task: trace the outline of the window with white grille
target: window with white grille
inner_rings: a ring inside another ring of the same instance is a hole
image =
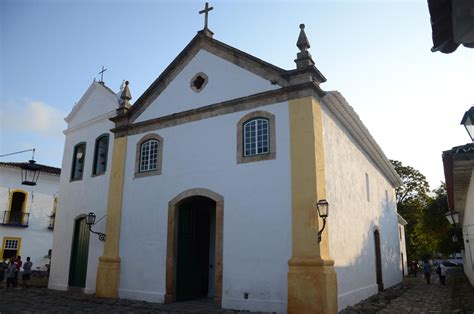
[[[157,170],[158,166],[159,141],[151,139],[141,144],[140,155],[140,166],[139,171],[142,172]]]
[[[268,119],[261,118],[257,118],[246,122],[243,126],[244,130],[244,156],[250,156],[269,153],[269,123]]]

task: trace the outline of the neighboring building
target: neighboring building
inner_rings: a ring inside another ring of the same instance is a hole
[[[52,247],[53,235],[58,198],[60,169],[43,165],[38,165],[40,173],[36,186],[22,185],[21,169],[24,163],[12,162],[0,162],[0,239],[1,243],[0,260],[5,260],[20,255],[24,261],[27,256],[31,257],[34,267],[43,267],[49,263],[48,254]]]
[[[474,170],[474,143],[470,143],[465,145],[454,147],[451,149],[443,152],[443,158],[444,168],[448,198],[448,206],[450,210],[459,212],[459,224],[462,228],[464,247],[463,257],[464,271],[471,284],[474,285],[474,178],[473,174]]]
[[[401,270],[404,276],[406,276],[409,274],[409,270],[408,266],[409,264],[407,260],[406,246],[405,227],[408,224],[406,220],[399,214],[398,215],[398,226],[399,230],[400,248],[400,254]]]
[[[284,70],[212,38],[212,32],[206,28],[199,33],[131,107],[128,81],[117,95],[102,83],[93,82],[67,119],[66,138],[57,222],[49,288],[64,290],[74,285],[102,297],[123,297],[158,302],[172,302],[194,298],[211,297],[224,308],[259,311],[303,313],[336,312],[402,280],[398,223],[394,190],[401,182],[393,167],[354,111],[339,92],[325,92],[318,86],[326,80],[316,67],[308,51],[309,44],[301,24],[295,70]],[[316,238],[323,221],[317,217],[315,205],[321,199],[328,199],[330,210],[321,243]],[[105,243],[87,231],[85,216],[91,210],[97,215],[93,231],[106,233]]]

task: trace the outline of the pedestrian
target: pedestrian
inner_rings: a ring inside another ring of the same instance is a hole
[[[8,267],[6,273],[7,280],[6,289],[10,289],[13,288],[16,271],[15,261],[12,259],[11,259]]]
[[[21,257],[22,256],[17,256],[17,257],[14,262],[16,269],[13,285],[13,287],[17,287],[18,283],[18,279],[19,273],[21,269],[22,264]]]
[[[412,273],[415,276],[413,277],[417,277],[417,274],[418,266],[416,261],[412,261],[411,265]]]
[[[23,283],[23,289],[28,289],[29,287],[28,283],[30,279],[32,270],[31,269],[33,264],[30,260],[30,257],[27,257],[27,259],[23,266],[23,273],[22,277]]]
[[[430,284],[430,278],[431,274],[430,273],[431,267],[428,261],[429,260],[425,260],[423,264],[424,275],[426,280],[426,283],[429,284]]]
[[[440,282],[442,285],[446,285],[446,283],[447,267],[442,263],[441,262],[437,269],[437,272],[439,276]]]

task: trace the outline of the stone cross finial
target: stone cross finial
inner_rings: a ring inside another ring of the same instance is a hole
[[[208,15],[209,11],[213,10],[213,7],[209,7],[208,2],[205,3],[205,8],[203,10],[199,11],[199,14],[205,14],[205,19],[204,30],[208,29]]]
[[[304,30],[305,26],[304,24],[300,24],[300,33],[296,44],[298,48],[299,48],[301,52],[305,52],[306,50],[310,48],[310,44]]]
[[[102,70],[98,73],[101,75],[101,79],[100,79],[99,83],[104,83],[103,78],[103,73],[108,70],[103,66],[102,65]]]

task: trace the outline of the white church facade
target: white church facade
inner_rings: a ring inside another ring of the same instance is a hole
[[[309,43],[301,24],[295,70],[284,70],[216,40],[209,29],[201,30],[168,67],[132,106],[128,83],[116,94],[101,82],[93,82],[66,120],[68,124],[60,185],[61,200],[58,211],[49,288],[61,290],[76,286],[99,296],[137,299],[155,302],[175,302],[188,299],[210,297],[224,308],[258,311],[299,313],[336,312],[402,280],[402,267],[395,188],[402,183],[390,163],[352,108],[339,92],[326,92],[319,85],[326,80],[315,66],[308,49]],[[87,229],[85,217],[91,210],[98,218],[92,230],[106,234],[103,242]],[[329,214],[326,222],[319,218],[315,204],[322,200],[329,202]],[[318,242],[318,232],[325,226]]]

